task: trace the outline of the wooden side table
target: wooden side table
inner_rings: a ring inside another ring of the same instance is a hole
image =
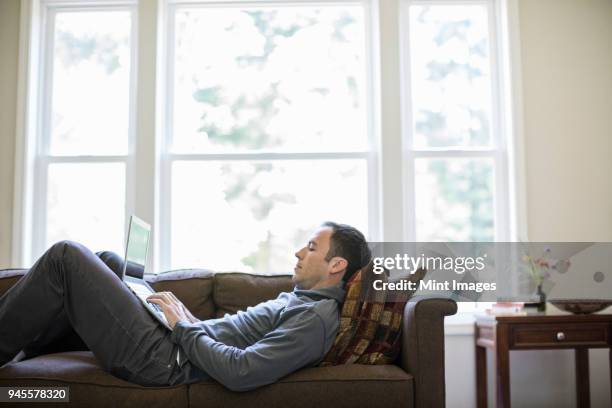
[[[612,348],[612,343],[612,314],[575,315],[563,312],[535,313],[526,315],[482,315],[476,317],[476,370],[477,404],[478,408],[485,408],[487,404],[486,348],[493,349],[496,362],[496,376],[497,408],[510,408],[510,375],[509,350],[575,349],[576,384],[577,406],[581,408],[590,406],[588,348]],[[610,355],[611,379],[612,377],[612,349]]]

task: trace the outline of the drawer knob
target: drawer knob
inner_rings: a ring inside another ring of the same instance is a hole
[[[562,341],[565,340],[566,337],[564,332],[557,332],[556,337],[558,341]]]

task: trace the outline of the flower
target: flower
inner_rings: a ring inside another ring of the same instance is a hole
[[[570,267],[570,260],[556,260],[550,258],[551,250],[550,248],[545,248],[544,252],[541,257],[535,258],[527,254],[523,255],[521,259],[526,264],[526,268],[531,278],[537,286],[541,285],[546,280],[551,278],[551,270],[555,270],[560,273],[564,273]]]

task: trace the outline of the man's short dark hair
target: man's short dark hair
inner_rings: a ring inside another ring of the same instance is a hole
[[[325,258],[326,261],[330,261],[333,257],[338,256],[344,258],[348,263],[345,274],[342,279],[344,283],[348,282],[353,275],[360,269],[369,263],[371,258],[371,252],[364,236],[360,231],[353,227],[345,224],[340,224],[328,221],[322,224],[323,227],[330,227],[332,231],[329,250]]]

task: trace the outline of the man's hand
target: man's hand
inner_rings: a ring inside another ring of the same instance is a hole
[[[173,329],[177,322],[182,321],[190,323],[194,323],[198,321],[176,297],[172,292],[157,292],[147,297],[147,301],[158,305],[162,310],[168,322],[169,326]]]

